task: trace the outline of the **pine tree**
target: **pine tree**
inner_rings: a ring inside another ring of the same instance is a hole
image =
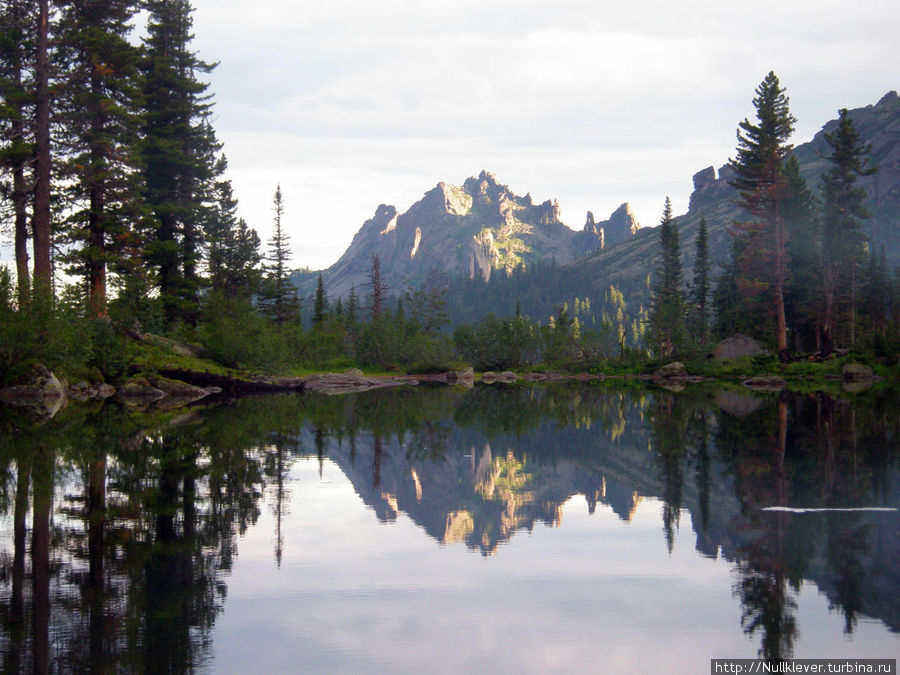
[[[387,298],[388,286],[381,270],[381,261],[379,256],[373,253],[371,259],[371,264],[368,278],[369,280],[368,285],[370,289],[371,309],[371,316],[373,320],[381,316],[385,308],[385,303]]]
[[[816,215],[816,200],[800,174],[799,165],[795,157],[791,156],[785,163],[784,170],[788,191],[784,206],[785,221],[789,224],[791,236],[787,242],[791,271],[785,287],[785,309],[787,322],[793,331],[795,349],[802,351],[818,340],[818,325],[821,318],[821,290],[819,264],[821,244],[819,237]]]
[[[144,6],[149,14],[142,61],[144,106],[142,132],[146,200],[153,212],[155,222],[151,234],[152,243],[148,248],[150,262],[158,269],[161,297],[167,321],[171,323],[183,320],[193,322],[196,318],[198,279],[197,266],[201,253],[201,233],[200,229],[217,174],[217,153],[220,146],[208,121],[211,105],[207,84],[200,81],[197,76],[210,73],[215,66],[201,60],[191,49],[192,8],[188,0],[145,0]]]
[[[71,3],[64,6],[57,40],[61,63],[65,68],[59,101],[63,141],[69,149],[63,168],[66,176],[72,179],[70,191],[77,208],[68,219],[67,239],[76,242],[73,270],[84,274],[88,282],[90,314],[95,317],[106,317],[107,285],[107,265],[119,263],[130,239],[130,224],[139,218],[139,200],[136,147],[138,122],[136,98],[137,50],[127,41],[137,4],[132,0],[111,0],[103,3]]]
[[[328,299],[324,287],[323,276],[319,273],[314,302],[312,322],[314,328],[323,326],[328,310]]]
[[[356,347],[359,337],[359,320],[358,318],[359,304],[358,296],[355,289],[355,286],[351,286],[347,301],[345,327],[346,325],[346,342],[345,347],[347,352],[351,357],[355,355],[356,351]]]
[[[658,355],[669,357],[678,352],[683,346],[685,337],[685,305],[677,223],[672,215],[671,201],[667,196],[659,230],[661,254],[660,262],[654,276],[652,306],[649,320],[651,333],[650,338]]]
[[[832,351],[838,308],[842,304],[847,306],[850,318],[846,320],[849,329],[844,332],[852,345],[855,337],[855,316],[859,269],[863,261],[865,240],[860,221],[870,216],[864,205],[867,192],[856,184],[858,177],[870,175],[876,170],[868,166],[863,158],[870,149],[860,143],[860,138],[846,109],[840,109],[837,130],[824,135],[833,153],[825,158],[833,165],[822,178],[822,281],[824,296],[824,309],[822,323],[823,349],[827,354]]]
[[[28,169],[33,157],[33,137],[29,120],[33,115],[33,83],[28,81],[32,54],[34,50],[34,22],[32,16],[32,3],[21,0],[7,0],[0,11],[0,111],[0,171],[9,175],[9,183],[2,186],[4,197],[8,197],[12,205],[14,221],[14,251],[16,266],[19,307],[25,307],[30,296],[30,275],[27,246],[29,209],[28,204],[29,182]]]
[[[879,255],[869,254],[869,266],[862,285],[863,292],[860,299],[860,305],[861,313],[868,336],[874,341],[887,336],[887,319],[889,311],[890,285],[887,266],[885,246],[881,245]]]
[[[238,203],[229,180],[220,180],[215,183],[213,205],[207,212],[203,228],[206,245],[206,256],[208,281],[212,291],[222,293],[228,297],[247,297],[256,292],[259,283],[261,255],[259,251],[260,241],[256,231],[248,227],[245,221],[237,217]],[[218,173],[224,173],[226,162],[223,156],[219,161]]]
[[[691,298],[695,330],[695,340],[700,343],[705,343],[708,336],[708,309],[710,288],[708,239],[708,229],[705,216],[702,216],[699,226],[696,248],[693,283]]]
[[[738,283],[742,293],[770,298],[772,311],[775,317],[775,335],[779,356],[783,359],[788,357],[787,329],[784,302],[784,288],[788,273],[787,239],[788,235],[783,208],[788,189],[783,170],[783,163],[791,149],[787,141],[793,131],[795,119],[789,112],[789,100],[774,73],[770,72],[757,88],[753,104],[756,110],[758,123],[754,124],[746,119],[739,124],[736,158],[730,162],[735,178],[730,182],[739,192],[738,204],[751,217],[750,221],[735,223],[735,234],[747,242],[741,253],[741,259],[735,261],[739,274]]]
[[[269,242],[268,264],[259,299],[262,311],[271,319],[280,325],[295,322],[299,319],[300,305],[295,288],[291,283],[289,277],[288,262],[292,255],[289,246],[289,236],[284,233],[282,226],[283,211],[284,209],[282,193],[279,183],[273,198],[273,209],[275,214],[273,235]]]

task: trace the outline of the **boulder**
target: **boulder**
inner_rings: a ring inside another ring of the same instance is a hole
[[[179,380],[155,376],[148,379],[151,385],[170,396],[180,398],[192,398],[197,399],[202,398],[207,395],[204,388],[198,387]]]
[[[654,374],[656,377],[665,378],[684,377],[688,374],[685,365],[681,362],[676,361],[668,364],[658,369]]]
[[[101,399],[106,399],[111,397],[116,394],[116,389],[111,385],[105,383],[101,384],[97,387],[98,397]]]
[[[845,382],[859,382],[872,381],[874,374],[871,368],[865,365],[857,363],[848,363],[843,366],[842,371],[842,375]]]
[[[468,367],[460,371],[452,371],[445,374],[445,380],[447,384],[458,384],[467,387],[471,387],[474,382],[474,371],[472,367]]]
[[[760,344],[754,339],[742,334],[736,334],[718,343],[715,350],[715,359],[720,361],[761,355],[766,353]]]
[[[95,384],[89,384],[83,380],[68,388],[68,397],[82,402],[90,400],[104,400],[111,397],[116,393],[116,389],[111,385],[105,383]]]
[[[67,388],[64,382],[60,381],[55,375],[42,365],[38,364],[32,367],[17,385],[0,390],[0,400],[11,402],[17,400],[51,400],[60,399],[65,400],[67,396]]]
[[[117,392],[118,397],[128,400],[154,401],[166,397],[166,393],[156,387],[145,377],[136,377],[125,383]]]

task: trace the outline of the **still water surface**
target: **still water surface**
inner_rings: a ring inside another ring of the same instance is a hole
[[[768,397],[718,391],[619,391],[587,386],[390,390],[350,396],[283,396],[246,399],[184,411],[132,411],[117,407],[72,408],[41,424],[3,410],[0,497],[0,647],[6,672],[573,672],[709,672],[710,658],[896,658],[900,652],[900,516],[897,511],[771,512],[764,507],[893,509],[900,506],[900,401],[873,394],[833,398],[821,395]]]

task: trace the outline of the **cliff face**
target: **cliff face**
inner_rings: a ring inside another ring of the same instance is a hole
[[[554,199],[535,204],[529,194],[520,198],[485,170],[477,177],[470,177],[460,187],[441,182],[401,215],[394,206],[380,205],[371,219],[365,222],[342,257],[322,275],[330,297],[346,296],[352,288],[362,289],[366,284],[373,253],[380,257],[387,281],[393,293],[417,287],[431,274],[480,276],[486,279],[497,270],[510,270],[521,264],[554,259],[561,264],[570,263],[578,257],[603,248],[605,239],[619,241],[632,235],[639,226],[625,203],[607,220],[576,233],[560,221],[560,206]]]

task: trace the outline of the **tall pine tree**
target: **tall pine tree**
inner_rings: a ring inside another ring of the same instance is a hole
[[[312,321],[314,329],[322,326],[326,317],[328,309],[328,301],[327,294],[324,288],[323,276],[319,273],[314,301]]]
[[[30,183],[29,166],[33,159],[33,136],[30,121],[34,113],[33,82],[29,82],[33,62],[35,24],[33,15],[33,3],[25,0],[6,0],[0,10],[0,169],[4,178],[2,188],[3,196],[11,201],[14,223],[14,251],[16,266],[19,307],[25,307],[30,296],[30,274],[27,251]]]
[[[657,355],[669,357],[677,353],[685,344],[685,305],[678,230],[676,221],[673,217],[670,199],[667,196],[659,230],[659,237],[661,252],[660,263],[654,275],[652,305],[649,319],[650,333],[649,338]]]
[[[861,229],[861,220],[870,217],[864,205],[866,194],[864,189],[856,184],[858,177],[870,175],[875,172],[864,159],[870,148],[861,144],[859,135],[846,109],[840,109],[837,129],[832,133],[825,133],[825,139],[833,151],[826,158],[832,165],[822,178],[822,284],[824,295],[824,309],[822,323],[822,348],[828,354],[834,348],[834,335],[839,308],[844,307],[845,338],[852,344],[855,340],[855,319],[859,278],[859,267],[864,263],[865,237]]]
[[[273,199],[274,221],[273,235],[269,242],[268,263],[259,298],[261,308],[268,317],[280,325],[296,322],[299,318],[300,305],[295,286],[290,282],[288,264],[292,255],[289,245],[290,237],[283,231],[282,222],[284,207],[282,192],[279,184],[276,189]]]
[[[751,218],[734,224],[735,234],[745,242],[735,263],[739,273],[738,284],[742,293],[767,299],[775,318],[775,335],[779,356],[784,360],[788,355],[787,328],[784,301],[784,287],[788,275],[787,226],[783,211],[788,188],[783,169],[783,163],[791,149],[787,141],[793,131],[795,119],[789,112],[789,100],[776,75],[771,71],[757,88],[753,104],[756,110],[757,122],[753,123],[746,119],[739,124],[736,157],[730,163],[735,175],[731,183],[739,192],[738,203]]]
[[[144,39],[142,64],[144,108],[142,133],[146,199],[153,212],[154,220],[148,251],[151,263],[158,269],[161,298],[167,322],[187,321],[192,324],[196,319],[199,280],[197,267],[201,254],[201,227],[210,200],[217,167],[216,154],[220,148],[208,120],[211,106],[208,84],[198,78],[210,72],[215,66],[201,60],[191,49],[192,9],[189,0],[145,0],[144,6],[148,13],[147,35]]]
[[[137,94],[137,49],[128,42],[132,19],[137,9],[135,0],[107,0],[65,3],[62,14],[57,44],[65,71],[58,101],[64,142],[69,149],[64,165],[65,174],[72,180],[70,191],[77,207],[68,219],[67,238],[77,243],[73,258],[75,271],[84,274],[88,282],[90,314],[95,317],[106,317],[107,287],[107,266],[120,261],[122,252],[131,240],[130,224],[138,219],[140,201],[139,197],[136,147],[138,123]]]
[[[709,265],[708,228],[705,216],[702,216],[700,221],[698,235],[696,243],[696,251],[693,280],[691,295],[692,315],[694,327],[694,339],[700,343],[705,343],[708,336],[709,295],[711,286]]]
[[[819,269],[820,246],[816,218],[816,201],[801,175],[796,157],[792,156],[785,162],[784,171],[788,191],[783,210],[791,235],[787,243],[787,248],[791,270],[785,286],[785,309],[787,321],[793,332],[795,350],[804,351],[817,344],[818,327],[821,316],[821,289]]]
[[[220,293],[228,297],[242,297],[247,298],[258,290],[261,256],[259,251],[260,241],[256,231],[248,227],[245,221],[237,216],[238,203],[230,181],[224,179],[215,182],[213,205],[207,212],[203,227],[205,239],[206,262],[209,286],[214,293]],[[217,173],[224,173],[226,166],[226,158],[220,157]]]

